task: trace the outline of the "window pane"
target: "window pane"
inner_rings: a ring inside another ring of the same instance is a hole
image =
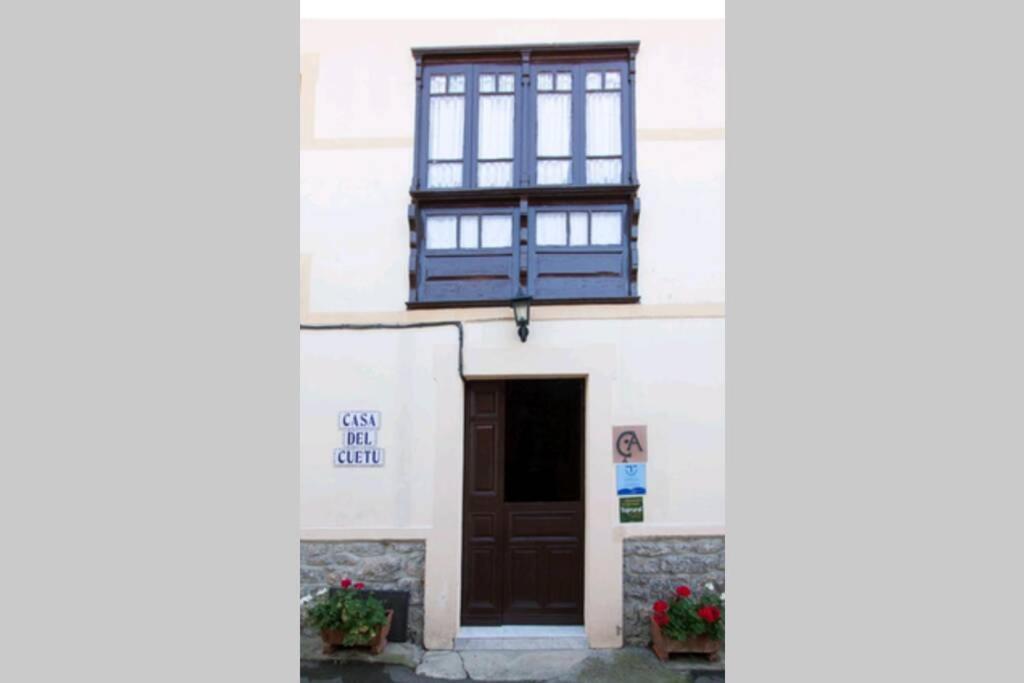
[[[497,248],[510,247],[512,243],[512,217],[507,215],[489,215],[482,217],[482,223],[481,246],[484,248]]]
[[[437,76],[432,76],[430,80],[430,94],[439,93],[444,94],[446,91],[446,77],[442,75]]]
[[[491,73],[486,75],[481,75],[479,81],[479,88],[481,93],[493,93],[495,90],[495,76]]]
[[[456,244],[456,216],[428,216],[426,220],[426,235],[427,249],[448,249],[455,248]]]
[[[619,71],[610,71],[605,73],[605,81],[604,85],[606,90],[616,90],[620,89],[621,83],[621,76]]]
[[[499,91],[504,92],[514,92],[515,75],[511,74],[504,74],[499,76]]]
[[[570,229],[569,244],[572,246],[580,246],[588,244],[587,226],[587,214],[584,212],[574,212],[570,214]]]
[[[428,187],[435,188],[462,187],[462,163],[432,163],[428,164]]]
[[[572,74],[567,72],[561,72],[557,74],[556,81],[556,89],[559,91],[571,91],[572,87]]]
[[[589,184],[614,184],[622,182],[622,178],[621,159],[588,159],[586,163],[586,182]]]
[[[543,72],[538,74],[538,78],[537,87],[539,91],[548,91],[553,90],[553,74],[549,72]]]
[[[591,214],[591,244],[598,245],[616,245],[621,243],[622,235],[622,214],[618,212],[602,212],[596,211]]]
[[[463,160],[464,97],[460,96],[438,96],[430,98],[429,147],[429,160]]]
[[[601,72],[588,72],[586,76],[586,90],[601,90],[602,86],[601,77]]]
[[[482,160],[491,159],[509,159],[513,158],[514,114],[515,96],[507,95],[480,97],[479,108],[478,149],[478,158]]]
[[[620,96],[619,92],[591,92],[586,95],[586,150],[587,156],[621,156],[621,127]]]
[[[454,75],[449,77],[448,90],[449,93],[463,93],[465,89],[465,77],[462,75]]]
[[[570,156],[571,126],[571,95],[565,94],[544,94],[537,97],[538,118],[537,123],[537,156],[546,157]]]
[[[479,216],[460,216],[459,247],[463,249],[474,249],[478,247]]]
[[[479,162],[477,169],[477,183],[478,187],[509,187],[513,185],[513,162]]]
[[[536,214],[537,245],[561,246],[566,244],[566,214],[561,212],[541,212]]]
[[[541,185],[550,184],[566,184],[570,183],[571,162],[567,160],[539,160],[537,166],[537,183]]]

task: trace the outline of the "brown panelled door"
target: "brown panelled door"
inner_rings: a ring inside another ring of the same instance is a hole
[[[508,380],[469,382],[466,388],[462,620],[463,625],[535,624],[582,624],[584,522],[583,491],[583,380]]]

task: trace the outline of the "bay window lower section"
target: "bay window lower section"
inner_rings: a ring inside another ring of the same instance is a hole
[[[556,203],[554,199],[532,203],[523,198],[518,204],[494,205],[476,207],[465,204],[410,206],[409,307],[506,306],[521,289],[531,296],[535,304],[580,303],[630,303],[638,301],[637,283],[636,223],[639,211],[638,201],[615,203],[594,202]]]

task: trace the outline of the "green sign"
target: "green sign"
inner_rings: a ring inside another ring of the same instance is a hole
[[[619,498],[620,508],[620,523],[639,522],[643,522],[643,496],[636,496],[634,497],[623,497]]]

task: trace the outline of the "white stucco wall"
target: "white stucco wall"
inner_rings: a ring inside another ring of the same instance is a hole
[[[331,22],[302,22],[302,117],[300,250],[303,256],[305,322],[395,322],[432,319],[465,319],[465,371],[468,377],[581,376],[587,377],[585,624],[592,647],[621,645],[621,541],[624,535],[724,533],[724,21],[580,22]],[[641,189],[639,305],[536,307],[528,343],[519,343],[508,309],[406,311],[408,244],[407,204],[413,153],[414,73],[411,46],[640,39],[637,67],[638,161]],[[420,538],[427,539],[426,646],[450,647],[458,624],[461,540],[463,386],[457,374],[457,336],[454,327],[396,331],[306,331],[301,334],[301,535],[302,539]],[[611,427],[620,424],[647,424],[650,454],[644,524],[619,525],[611,453]],[[339,444],[337,412],[348,409],[380,410],[384,418],[379,437],[387,462],[384,468],[334,469],[330,454]]]

